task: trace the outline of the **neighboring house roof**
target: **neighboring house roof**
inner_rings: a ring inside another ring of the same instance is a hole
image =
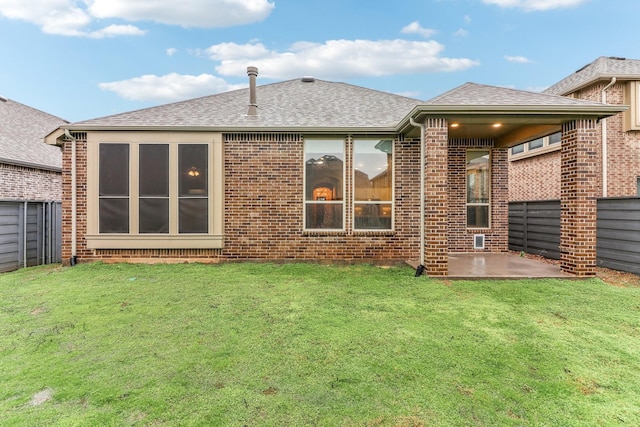
[[[542,93],[532,92],[501,87],[492,86],[473,83],[466,83],[460,86],[427,101],[425,104],[441,106],[454,105],[465,106],[468,110],[468,106],[495,106],[522,107],[535,107],[539,106],[554,107],[558,107],[567,106],[571,107],[590,106],[602,106],[603,104],[595,102]]]
[[[77,130],[156,128],[180,128],[234,130],[290,130],[294,131],[311,130],[317,131],[371,129],[393,131],[397,123],[415,106],[422,101],[401,96],[343,83],[330,82],[316,79],[297,79],[256,87],[258,112],[256,116],[247,115],[249,100],[249,89],[243,89],[165,105],[89,120],[72,124],[68,129]]]
[[[614,57],[603,57],[598,58],[591,63],[583,67],[574,73],[548,88],[543,92],[547,94],[566,95],[601,80],[610,80],[614,77],[623,80],[640,80],[640,60],[629,59]]]
[[[50,132],[68,122],[60,118],[11,100],[4,98],[0,98],[0,163],[7,163],[43,169],[62,170],[62,154],[59,148],[44,144],[44,137]]]

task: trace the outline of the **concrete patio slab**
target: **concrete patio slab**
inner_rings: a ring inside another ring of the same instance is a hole
[[[563,278],[568,279],[575,278],[574,275],[561,271],[559,266],[509,253],[454,253],[449,255],[449,275],[442,278],[453,279],[509,279],[532,278]],[[417,262],[408,262],[412,267],[417,268]]]

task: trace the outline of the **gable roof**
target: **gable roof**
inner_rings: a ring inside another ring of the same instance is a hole
[[[415,136],[416,131],[412,130],[411,119],[421,122],[430,117],[442,117],[458,126],[449,129],[449,137],[454,138],[494,138],[499,146],[510,146],[559,131],[562,123],[579,118],[601,118],[611,116],[627,108],[623,106],[616,106],[585,100],[472,83],[466,83],[415,107],[398,125],[398,130]]]
[[[177,129],[238,130],[242,131],[261,130],[298,131],[365,130],[393,131],[401,118],[421,101],[414,99],[348,84],[305,78],[258,86],[256,90],[258,110],[257,116],[246,115],[249,102],[249,89],[242,89],[160,106],[74,123],[67,127],[71,130],[132,129]]]
[[[45,144],[43,139],[49,132],[69,122],[60,118],[6,98],[0,98],[0,163],[6,163],[51,170],[61,170],[62,164],[62,154],[59,148]]]
[[[535,107],[540,106],[553,107],[570,106],[568,107],[591,106],[602,106],[603,104],[595,102],[542,93],[532,92],[508,88],[485,85],[468,82],[462,85],[429,100],[424,104],[442,106],[452,105],[469,106],[486,106],[488,107],[507,106],[511,108],[516,107]]]
[[[574,73],[548,88],[543,92],[548,94],[563,95],[567,95],[600,80],[610,80],[614,77],[623,80],[640,80],[640,60],[627,59],[616,57],[606,57],[602,56],[578,70]]]

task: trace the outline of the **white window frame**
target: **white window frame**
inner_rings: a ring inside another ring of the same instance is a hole
[[[559,150],[561,149],[561,142],[554,143],[550,143],[550,135],[520,144],[517,146],[523,146],[523,151],[518,153],[513,154],[513,147],[509,149],[509,160],[514,161],[547,153]],[[534,148],[530,148],[530,143],[542,139],[542,146]]]

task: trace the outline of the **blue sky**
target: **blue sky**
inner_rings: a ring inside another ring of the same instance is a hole
[[[72,121],[77,121],[240,88],[247,85],[246,66],[259,67],[258,85],[306,76],[344,82],[426,100],[468,81],[539,92],[602,55],[640,59],[640,1],[634,0],[303,0],[0,0],[0,95]]]

